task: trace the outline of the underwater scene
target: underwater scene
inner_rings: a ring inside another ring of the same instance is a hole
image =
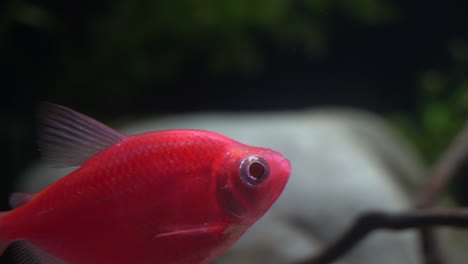
[[[0,143],[5,152],[0,180],[0,264],[24,263],[115,264],[137,263],[192,264],[309,264],[328,263],[351,264],[465,264],[468,257],[468,122],[468,20],[466,16],[467,4],[452,1],[419,3],[411,1],[353,0],[256,0],[192,1],[146,0],[92,1],[6,0],[0,3],[0,46],[2,78]]]

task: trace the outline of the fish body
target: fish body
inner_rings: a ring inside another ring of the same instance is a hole
[[[287,183],[290,172],[290,163],[279,153],[269,149],[249,146],[213,132],[197,130],[167,130],[134,135],[126,135],[110,130],[111,145],[96,153],[103,146],[93,146],[91,138],[71,138],[72,144],[65,144],[70,137],[68,131],[65,136],[58,133],[64,127],[76,128],[76,123],[67,123],[70,115],[55,115],[56,122],[45,131],[49,133],[45,149],[49,152],[49,158],[62,165],[81,161],[88,155],[92,155],[76,170],[32,197],[20,207],[0,216],[0,248],[14,241],[26,240],[31,248],[67,263],[138,263],[203,264],[213,260],[237,241],[245,231],[265,213],[279,196]],[[71,146],[82,148],[68,155],[62,152]],[[69,109],[52,105],[53,112],[73,111]],[[62,136],[58,143],[50,139],[52,134]],[[93,140],[99,137],[90,133]]]

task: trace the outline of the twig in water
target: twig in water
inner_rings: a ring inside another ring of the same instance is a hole
[[[397,230],[401,230],[420,227],[443,226],[457,227],[462,228],[468,227],[468,208],[466,209],[449,210],[447,209],[430,209],[412,212],[394,213],[390,213],[375,211],[369,212],[360,216],[348,231],[347,231],[333,243],[312,258],[296,264],[321,264],[330,263],[338,259],[354,247],[371,232],[378,229]]]

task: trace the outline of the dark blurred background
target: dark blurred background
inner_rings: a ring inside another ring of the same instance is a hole
[[[325,105],[340,105],[357,107],[378,113],[394,123],[418,149],[429,165],[437,157],[463,123],[468,107],[468,3],[460,1],[306,0],[299,1],[281,0],[126,0],[102,1],[2,0],[0,6],[1,123],[0,136],[2,148],[6,154],[2,160],[3,171],[0,176],[0,211],[8,209],[7,200],[13,178],[29,163],[38,157],[35,142],[35,113],[38,102],[49,101],[65,105],[105,122],[127,116],[153,116],[168,113],[208,110],[268,110],[301,109]],[[466,199],[463,194],[464,178],[459,176],[452,190],[462,204]]]

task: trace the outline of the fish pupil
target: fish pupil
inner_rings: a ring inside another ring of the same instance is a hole
[[[253,162],[249,167],[249,172],[250,176],[256,179],[257,179],[261,178],[264,174],[265,173],[265,169],[264,165],[258,162]]]

